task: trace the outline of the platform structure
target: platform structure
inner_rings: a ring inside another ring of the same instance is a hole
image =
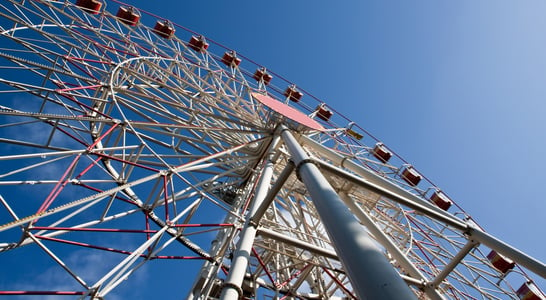
[[[293,83],[231,49],[167,20],[117,1],[4,1],[0,2],[0,126],[0,262],[3,266],[0,277],[0,294],[27,297],[62,296],[89,299],[156,295],[160,286],[178,299],[350,299],[545,299],[534,278],[546,278],[546,265],[485,232],[447,193],[427,180],[418,170],[362,128]],[[147,273],[146,285],[140,278]]]

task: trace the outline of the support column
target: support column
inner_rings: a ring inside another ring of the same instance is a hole
[[[284,129],[281,135],[296,166],[297,173],[309,192],[323,224],[327,231],[335,249],[348,275],[355,292],[360,299],[382,299],[386,300],[405,299],[417,299],[415,295],[369,236],[362,226],[355,218],[319,170],[312,162],[309,157],[293,136],[288,129]]]
[[[394,243],[389,236],[380,229],[364,209],[357,205],[349,195],[345,193],[340,193],[340,197],[355,216],[369,231],[378,241],[384,247],[388,250],[388,251],[401,266],[404,269],[410,274],[412,278],[424,284],[427,284],[425,276],[413,265],[406,256]],[[425,285],[424,291],[431,300],[445,300],[435,288],[435,286],[429,286]]]
[[[272,143],[268,153],[267,161],[257,185],[255,195],[249,212],[247,215],[247,219],[241,231],[239,241],[231,263],[230,269],[221,292],[220,299],[225,300],[236,300],[242,298],[242,285],[250,257],[253,243],[257,233],[257,227],[254,223],[250,222],[250,218],[254,215],[268,194],[273,174],[274,164],[272,161],[272,153],[280,138],[276,137]]]

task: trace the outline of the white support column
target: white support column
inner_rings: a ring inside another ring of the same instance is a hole
[[[406,256],[394,243],[375,223],[364,209],[357,205],[350,196],[345,193],[340,193],[341,198],[358,220],[364,225],[383,247],[385,247],[389,253],[393,256],[403,269],[411,275],[411,277],[425,286],[424,291],[430,299],[437,300],[442,300],[444,299],[435,288],[434,286],[427,286],[427,281],[425,277],[411,262]]]
[[[277,177],[276,181],[262,203],[258,206],[256,208],[250,216],[249,221],[253,226],[257,227],[261,219],[271,204],[286,181],[292,173],[295,167],[291,160],[285,167],[281,174]]]
[[[358,222],[322,174],[289,131],[285,128],[281,135],[296,165],[297,173],[307,188],[315,206],[343,265],[346,270],[352,285],[359,299],[382,299],[386,300],[405,299],[417,299],[415,295],[369,236],[362,225]]]
[[[277,136],[273,141],[269,150],[266,163],[256,188],[256,192],[249,212],[247,215],[247,219],[240,233],[240,239],[233,257],[229,272],[223,286],[220,299],[225,300],[236,300],[242,298],[242,285],[250,257],[253,243],[257,233],[257,226],[250,219],[260,207],[266,198],[270,187],[274,169],[274,164],[272,161],[272,153],[281,138]]]

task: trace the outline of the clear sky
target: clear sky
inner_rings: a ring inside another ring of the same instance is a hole
[[[306,1],[217,1],[139,0],[128,3],[180,24],[241,53],[302,87],[366,129],[403,157],[465,209],[485,230],[544,262],[546,258],[546,196],[541,191],[546,181],[546,126],[544,122],[546,111],[546,2],[536,0],[524,1],[487,0],[477,1],[388,0]],[[546,290],[546,281],[538,279],[539,286]]]
[[[444,190],[489,232],[542,261],[546,261],[546,197],[541,191],[546,181],[545,131],[546,97],[546,1],[436,1],[374,0],[370,1],[183,1],[164,1],[162,5],[146,1],[134,1],[134,5],[156,13],[238,51],[302,87],[369,131],[413,165],[433,182]],[[539,280],[539,285],[545,290],[545,280]]]

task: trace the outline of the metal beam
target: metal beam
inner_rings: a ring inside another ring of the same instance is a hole
[[[322,222],[325,227],[354,288],[356,293],[360,299],[383,299],[387,300],[402,299],[417,299],[415,295],[369,236],[365,229],[355,218],[322,174],[290,132],[285,128],[281,135],[296,166],[296,171],[308,190]]]
[[[337,254],[333,251],[302,241],[299,239],[288,236],[263,227],[259,227],[257,232],[261,235],[265,237],[271,238],[275,240],[301,249],[306,250],[314,254],[337,260],[339,260]]]
[[[270,187],[274,169],[274,164],[271,159],[275,148],[280,139],[277,135],[274,139],[268,150],[268,155],[266,158],[266,163],[256,188],[256,192],[246,221],[240,233],[240,239],[233,257],[229,272],[223,286],[220,299],[225,300],[236,300],[243,297],[242,285],[250,258],[253,243],[257,233],[257,227],[250,221],[250,217],[254,215],[266,198]]]
[[[388,236],[379,228],[368,214],[359,206],[355,202],[350,196],[345,193],[340,193],[341,198],[355,216],[370,232],[381,245],[386,248],[388,252],[392,255],[397,262],[404,270],[410,274],[412,279],[416,282],[420,282],[421,285],[425,287],[424,290],[429,298],[435,300],[442,300],[444,299],[434,287],[429,287],[427,284],[427,280],[423,274],[419,271],[407,257],[394,243],[389,236]],[[404,279],[407,283],[409,279],[405,278]]]
[[[417,201],[394,192],[379,185],[357,176],[339,168],[318,160],[313,160],[313,162],[317,164],[326,171],[340,177],[375,193],[392,200],[398,203],[413,209],[430,217],[463,231],[467,229],[468,225],[462,221],[452,216],[446,216],[446,214],[438,212],[438,210],[430,207],[424,200],[418,199]]]
[[[536,259],[513,247],[491,235],[479,229],[471,227],[468,232],[471,238],[484,245],[511,259],[521,266],[526,268],[531,271],[545,279],[546,279],[546,264]]]
[[[390,190],[381,185],[366,180],[339,168],[317,160],[312,160],[324,170],[369,190],[403,205],[413,209],[469,235],[470,239],[474,239],[478,242],[508,257],[517,263],[543,278],[546,278],[546,265],[542,262],[530,256],[510,245],[485,232],[450,215],[432,208],[425,201],[408,197]]]
[[[293,162],[289,161],[289,162],[278,177],[274,184],[267,195],[264,200],[256,210],[251,216],[249,220],[251,224],[256,227],[259,223],[261,219],[286,181],[292,173],[295,167]]]
[[[388,191],[393,194],[406,199],[410,200],[415,203],[420,203],[431,210],[436,212],[437,215],[443,215],[444,218],[449,219],[454,223],[464,226],[464,223],[449,213],[426,201],[421,197],[415,195],[394,183],[379,175],[373,171],[362,166],[362,165],[351,160],[352,157],[344,156],[333,150],[326,147],[306,136],[301,136],[302,142],[304,145],[308,146],[328,159],[332,162],[332,164],[351,171],[358,175],[358,177],[376,186]]]
[[[433,282],[432,281],[433,286],[438,287],[442,282],[456,267],[472,249],[473,249],[479,244],[473,240],[469,240],[459,251],[444,268],[435,278]]]

